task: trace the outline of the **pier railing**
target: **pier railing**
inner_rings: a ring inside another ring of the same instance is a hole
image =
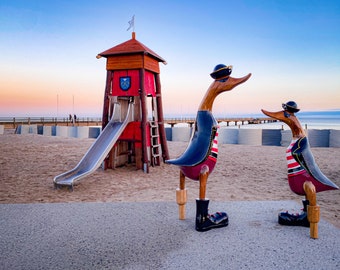
[[[101,118],[82,117],[75,119],[64,118],[50,117],[0,117],[0,125],[4,125],[6,129],[7,128],[17,128],[19,124],[20,125],[40,125],[53,126],[57,125],[62,126],[98,126],[102,125]]]
[[[63,118],[51,117],[0,117],[0,125],[4,125],[6,129],[7,128],[17,128],[18,125],[31,125],[64,126],[99,126],[102,124],[102,120],[99,116],[98,118],[92,117],[80,117],[76,119]],[[266,117],[262,118],[225,118],[221,117],[216,119],[219,123],[224,122],[228,124],[226,126],[233,125],[258,124],[276,122],[276,119]],[[191,126],[195,123],[195,118],[186,118],[180,117],[178,118],[165,118],[164,123],[169,125],[172,127],[177,124],[185,123]]]
[[[224,122],[227,123],[227,126],[231,125],[235,125],[235,126],[239,125],[252,124],[259,124],[266,123],[275,122],[279,121],[273,118],[266,117],[260,118],[228,118],[218,117],[216,119],[218,123]],[[165,123],[170,125],[172,127],[177,124],[182,123],[186,123],[190,126],[194,125],[195,119],[196,118],[165,118],[164,121]]]

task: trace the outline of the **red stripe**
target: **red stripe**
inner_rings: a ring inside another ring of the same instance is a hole
[[[291,163],[293,164],[289,164],[288,167],[288,168],[292,168],[300,166],[298,163]]]

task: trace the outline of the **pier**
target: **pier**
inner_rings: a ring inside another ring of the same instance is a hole
[[[46,117],[0,117],[0,125],[3,125],[5,129],[15,129],[21,125],[30,125],[53,126],[102,126],[102,121],[100,117],[94,118],[96,117],[80,117],[75,120],[74,121],[68,118]]]
[[[217,122],[220,123],[222,122],[227,123],[227,126],[234,125],[236,126],[240,124],[240,125],[251,124],[261,124],[265,123],[278,122],[276,119],[267,117],[259,118],[227,118],[219,117],[221,118],[216,118]],[[164,118],[165,124],[171,125],[169,126],[173,127],[177,124],[184,123],[188,124],[191,128],[195,122],[195,118]]]
[[[73,121],[68,118],[46,117],[0,117],[0,125],[3,125],[5,129],[11,129],[16,128],[20,125],[31,125],[54,126],[102,126],[102,119],[99,117],[80,117]],[[271,118],[267,117],[259,118],[225,118],[221,117],[216,119],[218,123],[224,122],[228,126],[233,125],[260,124],[266,123],[277,122],[278,120]],[[195,122],[195,117],[181,118],[168,118],[164,117],[164,123],[169,125],[173,127],[177,124],[181,124],[185,123],[192,127]]]

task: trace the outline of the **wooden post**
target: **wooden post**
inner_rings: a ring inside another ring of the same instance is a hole
[[[158,122],[160,139],[161,147],[162,152],[163,162],[169,159],[169,152],[168,150],[166,136],[164,124],[163,107],[162,102],[161,89],[160,76],[157,72],[155,75],[156,93],[157,106]]]
[[[199,177],[200,186],[199,191],[199,199],[201,200],[205,200],[206,192],[206,187],[207,181],[209,174],[209,167],[207,165],[203,165],[205,166],[202,166]]]
[[[315,187],[313,183],[309,181],[306,181],[303,186],[304,190],[306,194],[306,198],[309,202],[309,204],[307,208],[307,216],[308,220],[310,223],[310,237],[316,239],[318,238],[318,223],[320,219],[320,207],[317,205],[316,200],[316,191]]]
[[[109,109],[109,96],[111,89],[112,85],[112,81],[113,71],[108,70],[107,73],[105,90],[104,95],[104,99],[102,119],[102,129],[104,129],[110,119],[108,119]]]
[[[185,212],[185,205],[187,201],[187,191],[185,188],[185,175],[180,170],[180,185],[178,189],[176,191],[176,201],[179,206],[179,218],[180,220],[184,220],[186,215]]]
[[[105,90],[104,95],[104,99],[102,119],[102,131],[108,123],[110,119],[108,119],[108,118],[110,103],[109,95],[111,90],[112,84],[113,71],[108,70],[107,73]],[[106,157],[103,163],[104,170],[106,170],[109,166],[109,159],[107,158]]]
[[[145,71],[144,69],[140,69],[139,73],[140,79],[140,88],[141,86],[140,93],[141,106],[142,116],[142,125],[141,129],[142,133],[142,154],[143,170],[145,173],[149,173],[149,163],[147,151],[147,116],[148,118],[147,111],[146,97],[145,88]]]

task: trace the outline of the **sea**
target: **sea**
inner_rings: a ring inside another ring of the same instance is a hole
[[[304,129],[333,129],[340,130],[340,110],[333,110],[331,111],[325,111],[303,112],[299,112],[295,114],[299,120],[301,124]],[[284,123],[280,121],[276,122],[257,124],[252,124],[240,125],[240,123],[236,126],[231,126],[231,128],[248,128],[271,129],[280,129],[287,130],[291,129]],[[258,115],[254,115],[254,118],[264,118],[263,113]]]
[[[303,112],[299,112],[295,114],[298,118],[301,124],[304,129],[321,129],[319,130],[327,129],[331,129],[340,130],[340,108],[339,110],[317,111]],[[235,129],[235,128],[250,129],[276,129],[291,130],[284,122],[279,121],[277,122],[267,123],[253,124],[249,124],[246,122],[243,126],[240,121],[235,126],[234,122],[229,123],[229,127],[226,123],[221,122],[220,125],[221,127]],[[242,115],[228,115],[227,118],[262,118],[267,117],[263,114],[246,114]],[[219,116],[214,116],[217,118]]]

